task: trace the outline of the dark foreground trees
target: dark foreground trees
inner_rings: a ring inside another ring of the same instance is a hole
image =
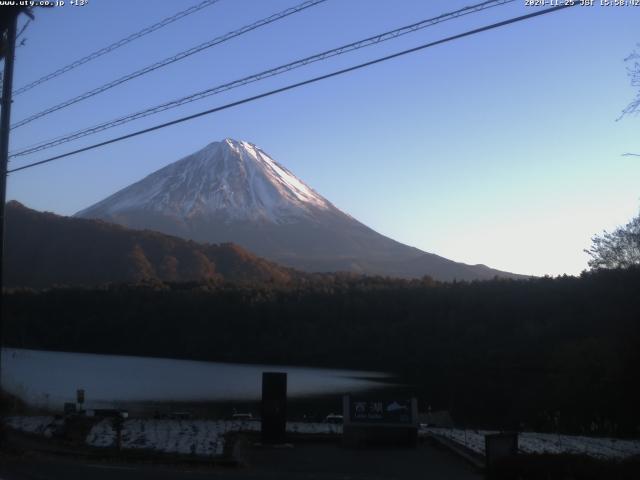
[[[450,410],[457,421],[469,425],[514,428],[522,423],[535,429],[590,433],[593,424],[600,433],[638,434],[640,425],[640,383],[637,376],[640,363],[640,267],[623,270],[599,270],[577,277],[539,278],[530,280],[440,284],[434,282],[328,276],[291,285],[203,283],[120,286],[98,289],[55,289],[44,291],[14,291],[5,298],[6,343],[13,347],[186,358],[217,361],[292,364],[393,372],[426,404]]]

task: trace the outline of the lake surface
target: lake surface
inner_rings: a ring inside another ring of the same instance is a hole
[[[259,400],[261,393],[261,376],[264,371],[286,372],[288,376],[288,393],[291,398],[352,392],[361,392],[387,386],[383,381],[389,375],[375,372],[283,366],[221,363],[142,357],[60,352],[4,348],[2,352],[2,385],[5,390],[34,406],[55,409],[61,408],[65,402],[75,402],[77,389],[81,388],[85,390],[87,408],[99,408],[133,402],[189,402],[242,400],[247,401]]]

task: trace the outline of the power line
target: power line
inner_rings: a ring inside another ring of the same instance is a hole
[[[16,35],[16,40],[18,40],[24,33],[30,24],[31,23],[31,19],[28,19],[18,32]]]
[[[307,0],[302,3],[277,13],[253,23],[208,41],[138,70],[77,96],[28,117],[11,126],[12,129],[18,128],[35,120],[47,115],[104,92],[119,85],[181,60],[209,48],[251,31],[282,19],[306,9],[327,1],[328,0]]]
[[[574,6],[580,3],[567,4],[538,11],[499,22],[451,36],[369,61],[350,67],[319,76],[234,102],[180,118],[98,143],[15,168],[8,170],[7,174],[27,169],[111,144],[127,139],[191,120],[267,97],[354,71],[435,46],[483,32],[526,20]]]
[[[185,10],[181,11],[154,24],[94,52],[71,63],[28,84],[14,91],[12,95],[17,96],[37,86],[61,75],[101,56],[111,52],[129,43],[194,13],[212,5],[220,0],[205,0]]]
[[[50,148],[142,118],[236,88],[299,68],[309,64],[373,45],[405,35],[433,25],[491,8],[512,2],[516,0],[490,0],[450,12],[406,26],[354,42],[301,59],[249,76],[220,85],[177,99],[78,131],[38,143],[11,154],[11,158],[27,155]]]

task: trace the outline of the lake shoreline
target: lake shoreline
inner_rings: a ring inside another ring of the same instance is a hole
[[[229,415],[234,409],[254,407],[260,399],[262,375],[264,371],[282,371],[288,374],[288,394],[293,405],[313,399],[316,404],[330,399],[333,404],[344,394],[379,390],[390,388],[389,375],[381,372],[248,364],[235,364],[158,358],[2,348],[2,384],[6,392],[20,399],[35,411],[61,411],[64,403],[76,403],[76,390],[83,389],[86,397],[83,409],[116,408],[150,411],[163,411],[188,408],[203,412],[215,406],[215,415]]]

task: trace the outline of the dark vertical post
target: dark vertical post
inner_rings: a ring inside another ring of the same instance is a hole
[[[492,470],[500,463],[514,458],[518,453],[518,432],[501,432],[503,433],[489,434],[485,435],[485,466],[488,471]]]
[[[287,393],[287,373],[263,372],[262,379],[262,393],[261,432],[262,442],[265,444],[273,444],[284,443],[286,436],[286,415]]]
[[[8,159],[10,124],[10,118],[12,98],[12,91],[15,48],[15,40],[19,10],[16,10],[8,22],[6,33],[6,42],[4,46],[4,72],[0,118],[0,311],[2,311],[4,296],[3,290],[4,286],[4,243],[6,188],[8,164]],[[3,329],[2,314],[0,313],[0,378],[1,380],[1,354],[3,341],[3,337],[2,333]],[[0,392],[3,390],[0,382]]]

